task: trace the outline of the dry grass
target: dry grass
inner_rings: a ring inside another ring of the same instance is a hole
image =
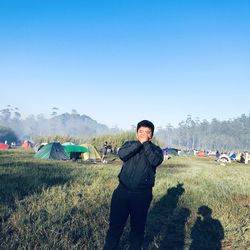
[[[69,161],[65,162],[55,161],[40,161],[32,157],[34,153],[20,150],[0,151],[0,249],[102,249],[108,224],[108,217],[111,194],[117,183],[117,175],[120,169],[120,164],[84,164]],[[154,197],[149,213],[144,245],[144,249],[190,249],[201,244],[209,244],[214,248],[219,244],[222,249],[249,249],[250,242],[250,166],[237,163],[233,163],[221,166],[211,158],[175,157],[166,162],[158,169]],[[127,227],[121,241],[122,248],[127,250],[129,228]],[[214,237],[208,241],[202,239],[202,232]],[[203,215],[207,216],[204,221],[199,220]],[[201,211],[201,215],[196,212]]]

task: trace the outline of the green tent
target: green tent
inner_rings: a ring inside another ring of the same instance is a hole
[[[88,148],[81,146],[77,145],[73,145],[67,144],[69,145],[63,145],[64,149],[64,150],[68,155],[70,159],[76,160],[82,158],[80,157],[82,153],[86,153],[89,152]]]
[[[52,142],[54,143],[49,143],[41,148],[34,156],[35,158],[46,159],[63,160],[68,160],[69,158],[69,157],[65,151],[64,152],[64,148],[60,143],[56,142]]]
[[[86,147],[77,145],[63,145],[64,149],[64,150],[66,153],[77,152],[83,153],[85,152],[89,152],[89,151]]]

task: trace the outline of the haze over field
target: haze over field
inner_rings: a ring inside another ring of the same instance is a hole
[[[189,115],[210,121],[214,118],[225,120],[238,117],[242,114],[248,114],[250,110],[250,83],[250,36],[249,32],[250,14],[250,1],[244,0],[198,1],[194,0],[166,1],[139,0],[103,1],[98,0],[88,1],[50,1],[11,0],[0,2],[0,79],[1,91],[0,108],[4,108],[9,104],[14,107],[18,107],[20,112],[26,117],[31,114],[50,116],[53,107],[58,108],[57,113],[62,114],[74,109],[81,115],[86,115],[107,126],[128,129],[142,119],[151,119],[157,127],[164,127],[169,123],[175,126]]]

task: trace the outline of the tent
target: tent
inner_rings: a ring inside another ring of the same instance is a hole
[[[236,159],[236,155],[237,154],[233,153],[229,156],[230,158],[235,160]]]
[[[44,146],[48,144],[46,143],[42,143],[40,144],[36,144],[33,148],[35,152],[37,152]]]
[[[22,145],[21,147],[25,149],[29,149],[32,148],[32,143],[30,141],[26,140],[25,140]]]
[[[46,159],[63,160],[68,160],[69,158],[69,157],[65,151],[64,152],[64,148],[60,143],[56,142],[52,142],[54,143],[49,143],[41,148],[34,156],[35,158]]]
[[[76,145],[74,143],[70,142],[65,142],[61,144],[64,146],[69,145]]]
[[[165,151],[166,153],[165,154],[167,155],[171,155],[178,156],[178,151],[180,151],[180,150],[175,148],[169,147],[162,149],[163,153],[163,155]]]
[[[195,153],[197,154],[195,155],[200,156],[206,156],[205,152],[203,151],[199,151]]]
[[[9,145],[4,143],[0,143],[0,150],[4,149],[8,149],[9,147]]]
[[[72,159],[76,160],[82,158],[80,157],[82,153],[86,153],[90,150],[85,147],[77,145],[67,144],[69,145],[63,145],[64,149],[64,150],[68,155],[70,159]]]
[[[81,156],[83,160],[87,161],[91,161],[95,162],[99,160],[101,161],[101,157],[100,155],[94,146],[90,144],[82,144],[80,145],[88,149],[90,151],[88,152],[82,153]]]
[[[240,161],[241,155],[241,153],[237,153],[236,156],[235,160]]]
[[[219,158],[218,157],[218,161],[223,162],[231,162],[231,160],[229,156],[225,154],[221,154]]]

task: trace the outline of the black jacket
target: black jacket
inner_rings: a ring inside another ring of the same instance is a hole
[[[121,184],[130,190],[138,190],[151,188],[154,186],[155,180],[156,167],[160,165],[163,160],[163,156],[161,148],[157,146],[150,141],[143,143],[143,144],[138,141],[128,141],[119,149],[118,154],[121,160],[123,161],[123,165],[121,171],[118,176]]]

